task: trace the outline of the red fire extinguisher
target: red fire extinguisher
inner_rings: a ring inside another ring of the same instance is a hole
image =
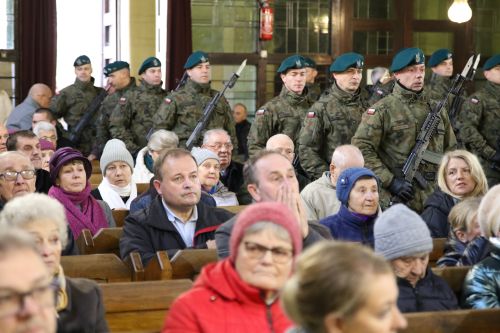
[[[260,34],[259,36],[260,40],[271,40],[273,35],[274,20],[274,16],[273,9],[269,6],[269,1],[263,0],[259,1],[260,7]]]

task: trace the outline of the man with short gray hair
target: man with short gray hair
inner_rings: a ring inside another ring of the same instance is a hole
[[[328,216],[336,214],[340,208],[341,204],[336,195],[336,185],[338,176],[346,169],[356,167],[364,167],[364,159],[362,153],[356,146],[350,145],[343,145],[338,147],[334,150],[329,168],[329,171],[324,172],[322,176],[305,187],[300,194],[305,204],[307,211],[307,216],[308,220],[319,220]]]
[[[0,331],[4,333],[40,332],[47,333],[55,333],[57,325],[56,320],[56,293],[52,277],[36,248],[33,239],[23,230],[1,228],[0,233],[0,293],[1,297],[0,316]]]

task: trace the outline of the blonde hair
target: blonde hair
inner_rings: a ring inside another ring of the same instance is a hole
[[[455,205],[451,210],[449,214],[448,219],[452,231],[461,230],[466,232],[470,231],[472,222],[477,215],[479,207],[481,201],[481,197],[473,197],[464,200]]]
[[[310,333],[325,333],[324,319],[329,313],[334,313],[343,318],[348,318],[355,314],[366,302],[367,288],[374,275],[390,274],[394,276],[391,268],[384,258],[375,254],[372,250],[357,243],[322,241],[304,251],[299,257],[296,264],[296,270],[292,277],[286,282],[282,295],[282,301],[286,312],[293,321]]]
[[[467,195],[467,197],[480,196],[485,195],[488,190],[488,185],[486,177],[482,167],[477,157],[473,154],[465,150],[454,150],[446,153],[442,159],[439,168],[437,180],[439,188],[445,193],[450,195],[458,199],[457,195],[453,194],[446,184],[446,176],[448,164],[452,158],[459,158],[466,162],[470,169],[470,173],[476,185],[471,193]]]
[[[496,237],[500,229],[500,206],[497,199],[500,197],[500,184],[491,188],[481,201],[478,211],[477,215],[481,230],[481,234],[485,237]]]

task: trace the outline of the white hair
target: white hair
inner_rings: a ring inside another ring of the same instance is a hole
[[[179,141],[178,136],[174,132],[162,129],[153,132],[148,142],[147,146],[150,151],[159,151],[163,149],[170,148],[177,148]]]
[[[216,134],[222,134],[226,135],[229,139],[231,142],[231,138],[227,131],[226,131],[223,129],[217,128],[219,129],[214,129],[208,130],[204,133],[203,140],[203,145],[208,144],[209,144],[212,136]]]
[[[41,121],[37,123],[33,129],[33,133],[38,137],[40,136],[40,131],[54,131],[56,138],[57,141],[57,132],[56,127],[52,124],[48,122],[44,121]]]

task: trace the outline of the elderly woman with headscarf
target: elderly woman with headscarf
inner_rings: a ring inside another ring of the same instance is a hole
[[[111,139],[106,144],[100,159],[100,166],[103,176],[103,178],[97,189],[92,190],[91,193],[96,199],[105,201],[109,205],[111,209],[122,209],[129,210],[131,202],[137,197],[137,187],[135,183],[132,179],[132,175],[134,168],[134,162],[132,156],[126,147],[124,142],[118,139]]]
[[[66,277],[60,264],[61,252],[67,241],[67,225],[64,207],[56,200],[51,198],[44,194],[32,193],[9,201],[0,215],[0,224],[25,230],[32,235],[42,257],[57,282],[58,287],[57,294],[57,314],[58,332],[93,332],[100,333],[109,332],[106,321],[104,307],[100,290],[96,283],[86,279]]]
[[[453,206],[464,199],[474,197],[482,196],[487,193],[488,187],[487,180],[481,165],[477,157],[473,154],[465,150],[456,150],[448,152],[443,156],[437,175],[438,188],[429,196],[424,205],[424,210],[421,216],[428,226],[433,238],[444,238],[448,236],[450,230],[450,226],[448,222],[448,216]]]
[[[369,246],[373,248],[374,244],[373,233],[373,229],[379,210],[379,187],[376,175],[371,170],[364,168],[348,168],[341,173],[337,181],[336,188],[337,197],[341,203],[341,207],[338,213],[320,220],[320,224],[324,225],[328,227],[334,239],[361,243]]]
[[[230,239],[231,256],[221,261],[205,266],[192,289],[178,298],[173,305],[166,319],[162,332],[167,333],[195,332],[240,333],[269,332],[284,333],[292,324],[282,310],[279,300],[280,291],[291,274],[295,259],[302,249],[302,240],[298,221],[284,204],[273,202],[251,204],[238,217]]]
[[[50,166],[50,176],[54,185],[51,187],[48,194],[62,203],[65,209],[68,223],[76,240],[84,228],[89,230],[93,235],[102,228],[115,227],[116,225],[109,207],[104,201],[98,200],[91,196],[91,186],[89,180],[92,173],[92,167],[90,161],[85,157],[79,151],[69,147],[64,147],[56,151],[49,162]]]

